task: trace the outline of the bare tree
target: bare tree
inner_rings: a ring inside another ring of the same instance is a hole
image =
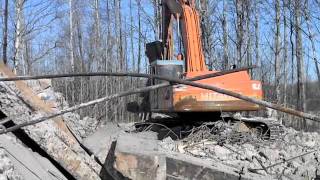
[[[7,54],[8,38],[8,4],[9,4],[8,0],[5,0],[4,11],[4,20],[3,37],[3,56],[2,56],[4,64],[7,64]]]
[[[277,103],[280,103],[281,101],[280,81],[281,80],[280,67],[281,63],[280,62],[280,0],[275,0],[275,6],[276,16],[275,21],[276,25],[275,32],[275,69],[275,85],[276,99]]]
[[[236,33],[237,39],[236,43],[237,55],[237,64],[241,66],[242,64],[243,50],[242,52],[244,37],[244,1],[240,0],[236,0]]]
[[[142,57],[140,56],[142,56],[141,51],[142,50],[141,47],[142,42],[141,39],[142,30],[141,27],[142,29],[141,24],[141,0],[136,0],[138,8],[138,32],[139,36],[138,43],[138,53],[137,68],[137,72],[140,72],[141,61]]]
[[[73,6],[73,0],[69,0],[69,12],[70,20],[69,18],[70,32],[70,43],[69,41],[70,48],[70,57],[71,71],[74,72],[75,72],[75,67],[74,63],[75,65],[74,54],[74,20],[73,16],[74,12],[72,11],[74,11]]]
[[[214,46],[215,42],[214,36],[216,28],[214,27],[219,25],[213,19],[213,13],[219,9],[215,8],[217,7],[217,3],[212,1],[206,0],[200,0],[199,6],[198,9],[200,16],[201,37],[202,41],[203,50],[206,61],[206,62],[209,66],[210,69],[224,69],[225,67],[224,59],[221,59],[221,61],[218,61],[215,57],[215,52],[216,50]],[[222,25],[223,13],[221,17],[219,15],[219,20]]]
[[[15,11],[16,15],[15,19],[16,23],[15,36],[14,55],[13,57],[14,65],[14,71],[20,74],[24,74],[25,70],[24,63],[25,63],[23,58],[24,40],[24,12],[23,12],[25,0],[16,0],[15,5]]]
[[[259,10],[259,2],[257,1],[255,1],[254,13],[255,19],[254,25],[255,33],[255,62],[258,67],[259,65],[256,76],[259,79],[261,79],[261,63],[260,58],[259,41]]]
[[[285,107],[287,104],[287,78],[288,76],[287,77],[288,70],[287,72],[288,56],[288,48],[287,31],[287,25],[288,27],[287,19],[287,15],[286,11],[288,7],[287,0],[283,0],[283,44],[284,48],[283,55],[283,103]]]
[[[245,33],[246,35],[246,64],[247,66],[251,66],[252,64],[252,45],[251,40],[252,42],[251,33],[251,12],[252,8],[251,7],[251,3],[249,1],[245,1],[246,4],[245,5],[246,21],[245,19],[246,27]],[[249,72],[252,77],[252,71],[251,69],[247,72]]]
[[[135,60],[134,43],[134,25],[133,14],[132,10],[133,12],[132,0],[130,0],[129,4],[130,12],[130,44],[131,58],[132,66],[132,70],[135,71],[136,65]],[[156,1],[157,0],[154,0],[154,4]],[[155,6],[154,8],[156,8]]]
[[[106,1],[106,9],[107,15],[106,13],[107,19],[107,28],[106,39],[105,56],[105,71],[108,72],[109,72],[109,65],[111,57],[111,50],[110,46],[111,42],[110,40],[111,36],[111,25],[110,20],[111,22],[110,13],[110,8],[109,1]],[[106,78],[105,81],[105,93],[106,95],[109,94],[110,90],[109,81],[110,83],[109,78]],[[112,108],[109,108],[109,102],[106,102],[105,105],[105,119],[110,119],[109,114],[109,110]]]
[[[318,85],[320,89],[320,72],[318,62],[317,54],[316,49],[316,45],[314,41],[315,36],[315,32],[314,34],[313,29],[310,17],[309,2],[308,0],[305,0],[305,8],[303,8],[303,11],[305,19],[307,25],[308,33],[308,37],[311,43],[312,57],[313,61],[314,59],[314,63],[316,70],[316,72],[318,80]]]
[[[297,85],[298,95],[298,104],[297,106],[298,110],[305,111],[306,109],[306,102],[305,83],[306,83],[305,68],[303,55],[302,38],[301,29],[302,25],[301,22],[302,16],[301,12],[302,4],[300,0],[295,0],[294,8],[295,12],[295,21],[296,43],[296,51],[297,69],[298,87]],[[304,128],[306,126],[306,122],[304,119],[300,124],[300,128]]]
[[[294,8],[294,2],[293,2],[290,0],[288,2],[288,7],[290,7],[290,36],[291,54],[291,83],[293,86],[295,79],[295,60],[295,50],[294,35],[295,23],[294,21],[295,17],[294,13],[291,9],[293,6]],[[298,102],[298,98],[294,97],[296,98],[292,98],[291,103],[296,105]],[[295,88],[291,88],[291,96],[294,96],[295,94]]]
[[[224,0],[223,3],[223,13],[222,20],[223,36],[223,53],[224,65],[224,69],[227,69],[229,66],[229,57],[228,38],[228,26],[227,17],[228,3]]]
[[[152,0],[154,11],[154,24],[155,30],[154,35],[155,33],[155,39],[159,39],[161,36],[160,32],[161,30],[160,23],[161,25],[161,13],[159,0]],[[131,4],[131,0],[130,0],[130,4]]]

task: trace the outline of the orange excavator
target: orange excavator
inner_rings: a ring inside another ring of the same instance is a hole
[[[216,72],[217,71],[209,71],[206,65],[202,47],[200,26],[198,13],[196,9],[194,0],[162,0],[162,40],[146,44],[146,53],[150,62],[150,72],[154,74],[182,78],[192,78],[198,76]],[[201,112],[250,111],[258,110],[259,106],[233,97],[207,90],[189,86],[179,85],[161,89],[151,92],[150,96],[151,112]],[[262,90],[260,81],[251,80],[246,70],[217,77],[205,79],[197,81],[199,83],[211,85],[239,93],[253,98],[262,99]],[[174,39],[173,28],[177,31],[177,38]],[[174,48],[174,41],[178,42],[178,47]],[[178,49],[177,55],[174,54],[174,49]],[[160,83],[155,80],[152,84]],[[180,45],[182,40],[183,47]]]
[[[200,20],[195,4],[195,0],[162,0],[161,5],[162,18],[160,40],[146,44],[146,54],[150,62],[149,73],[157,75],[185,79],[217,72],[208,70],[203,52],[201,38]],[[255,111],[261,109],[258,105],[251,103],[229,96],[208,90],[190,86],[182,85],[174,85],[151,91],[148,95],[148,111],[152,112],[169,114],[174,113],[186,117],[191,115],[199,118],[200,114],[213,115],[220,114],[220,112],[230,112]],[[262,86],[260,81],[252,80],[246,70],[242,71],[196,81],[200,83],[215,86],[247,96],[259,99],[263,99]],[[239,120],[246,122],[249,126],[263,128],[265,133],[268,131],[269,137],[275,137],[279,132],[280,125],[272,121],[259,119],[243,118]],[[148,85],[154,85],[164,82],[160,80],[151,80]]]

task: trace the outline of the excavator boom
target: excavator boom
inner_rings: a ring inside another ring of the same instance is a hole
[[[162,4],[163,6],[163,11],[165,15],[163,22],[163,30],[165,31],[163,34],[163,39],[166,43],[166,47],[170,53],[167,54],[166,59],[172,59],[172,48],[173,50],[172,41],[173,34],[172,31],[172,24],[174,19],[176,19],[178,24],[179,29],[178,30],[182,37],[184,49],[186,72],[203,71],[207,71],[207,68],[205,64],[205,60],[202,47],[200,27],[200,22],[198,12],[196,11],[194,3],[188,2],[183,0],[179,0],[179,2],[171,0],[163,0]]]

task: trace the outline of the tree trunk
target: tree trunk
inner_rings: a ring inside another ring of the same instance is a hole
[[[73,15],[74,7],[73,0],[69,0],[69,14],[70,18],[69,20],[70,40],[69,44],[70,48],[70,58],[71,72],[75,72],[74,52],[74,19]],[[71,103],[72,105],[75,101],[75,83],[73,80],[71,83]]]
[[[5,0],[4,11],[4,20],[3,24],[4,22],[3,35],[3,60],[4,64],[7,64],[7,52],[8,36],[8,2],[9,4],[8,0]]]
[[[71,68],[71,72],[75,72],[74,59],[74,27],[73,10],[73,0],[69,0],[69,13],[70,17],[69,21],[70,31],[70,60]]]
[[[307,25],[308,32],[308,36],[311,43],[312,53],[312,58],[314,61],[315,66],[316,70],[316,72],[318,80],[318,86],[320,91],[320,72],[318,62],[316,46],[314,40],[315,33],[314,33],[312,28],[312,24],[310,20],[310,15],[308,11],[308,0],[306,0],[306,3],[307,7],[305,8],[304,9],[305,20]]]
[[[276,0],[275,5],[276,16],[275,20],[276,24],[275,37],[275,85],[276,101],[279,105],[281,103],[281,99],[280,82],[281,78],[280,69],[280,0]]]
[[[258,65],[258,70],[256,70],[256,79],[257,77],[260,81],[262,76],[261,67],[262,69],[261,64],[260,58],[259,41],[259,5],[257,1],[255,1],[255,21],[254,25],[255,33],[255,60],[257,67]]]
[[[134,21],[132,11],[133,7],[132,6],[132,0],[130,0],[129,4],[130,12],[130,47],[131,55],[131,59],[132,65],[131,63],[132,71],[135,72],[136,68],[135,58],[134,47]]]
[[[119,40],[118,41],[119,56],[120,66],[120,71],[122,71],[126,68],[124,67],[125,65],[124,53],[123,46],[123,35],[122,22],[121,5],[121,0],[116,1],[118,2],[118,9],[117,7],[118,11],[118,16],[117,14],[119,24],[118,25],[119,30],[118,31],[119,34],[118,35]]]
[[[24,42],[23,44],[24,28],[24,18],[23,14],[24,0],[16,0],[15,8],[16,18],[16,26],[15,37],[14,54],[14,58],[13,56],[14,62],[14,70],[15,72],[20,74],[24,72],[24,68],[23,50]]]
[[[283,29],[283,33],[284,47],[283,60],[284,58],[283,71],[283,77],[284,75],[283,81],[284,85],[283,90],[283,103],[286,108],[287,104],[287,74],[288,54],[288,48],[287,31],[287,25],[286,9],[287,7],[286,0],[283,0],[283,24],[284,22]]]
[[[291,54],[291,83],[293,86],[295,79],[295,65],[294,67],[295,53],[294,36],[294,31],[295,27],[294,20],[294,12],[290,11],[290,36]],[[291,88],[291,97],[293,97],[289,99],[291,99],[291,104],[297,104],[298,102],[298,98],[296,98],[295,93],[296,88]],[[291,0],[289,0],[288,7],[293,6],[294,6]]]
[[[137,70],[138,74],[140,72],[141,60],[142,56],[141,58],[141,42],[142,44],[141,37],[142,32],[141,27],[141,9],[140,11],[141,5],[141,0],[137,0],[138,8],[138,31],[139,35],[138,44],[138,59]]]
[[[98,66],[96,70],[98,71],[102,71],[103,70],[103,66],[99,64],[101,64],[101,39],[100,20],[100,2],[99,0],[95,0],[94,3],[94,26],[93,24],[94,30],[94,51],[93,49],[94,54],[94,58],[92,59]],[[94,78],[93,82],[95,82],[95,88],[94,92],[95,96],[94,97],[95,99],[99,98],[99,92],[103,86],[104,85],[100,82],[100,78]],[[99,105],[96,105],[94,110],[95,114],[99,115],[103,113],[100,111]]]
[[[237,55],[237,62],[238,66],[242,66],[242,57],[243,39],[244,31],[243,27],[244,19],[244,14],[243,3],[245,3],[241,0],[236,0],[236,16],[237,14],[236,21],[236,33],[237,39],[236,43]]]
[[[159,1],[160,0],[152,0],[153,4],[154,12],[154,24],[155,30],[154,35],[156,40],[157,40],[161,37],[160,34],[161,29],[160,26],[161,22],[160,24],[161,20],[160,22],[161,17],[159,16],[161,16],[159,6],[160,8]],[[131,0],[130,0],[130,4],[131,2]]]
[[[105,72],[109,72],[109,61],[111,58],[110,53],[110,33],[111,29],[110,14],[109,1],[106,1],[106,5],[107,21],[107,26],[106,41],[105,58]],[[106,96],[109,95],[110,89],[109,82],[110,84],[110,78],[105,77],[105,94]],[[105,119],[108,120],[110,119],[109,112],[109,104],[108,102],[105,102]]]
[[[251,17],[250,19],[251,11],[251,6],[249,1],[245,1],[246,19],[246,60],[247,66],[251,66],[252,64],[252,55],[251,38],[251,33],[250,29],[251,29],[250,25]],[[251,77],[252,77],[252,71],[251,69],[248,71]]]
[[[300,0],[295,0],[295,18],[296,46],[296,52],[297,68],[298,88],[298,102],[297,109],[301,111],[305,111],[306,109],[306,103],[305,84],[305,78],[306,80],[305,73],[305,68],[303,54],[302,42],[301,25],[301,11],[302,5]],[[305,128],[306,124],[306,120],[302,120],[300,124],[300,128]]]
[[[228,54],[229,50],[228,45],[228,29],[227,18],[228,2],[227,2],[224,0],[223,3],[223,15],[222,20],[223,36],[223,54],[224,64],[224,70],[228,69],[229,65],[229,58]]]

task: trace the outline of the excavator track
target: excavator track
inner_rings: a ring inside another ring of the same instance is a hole
[[[205,124],[209,124],[212,122],[223,122],[226,124],[231,123],[234,130],[234,135],[238,141],[246,141],[240,138],[246,138],[245,134],[247,133],[254,134],[258,138],[262,140],[271,141],[275,141],[281,139],[284,132],[284,126],[280,122],[273,118],[256,117],[252,117],[248,118],[237,115],[233,116],[223,116],[221,117],[215,114],[211,117],[207,114],[201,116],[200,114],[196,113],[189,113],[181,115],[176,116],[172,116],[167,114],[161,114],[157,113],[159,118],[146,120],[142,120],[142,123],[137,123],[135,127],[141,130],[145,130],[151,124],[159,124],[154,127],[148,130],[154,130],[159,133],[167,135],[170,135],[170,131],[173,132],[179,129],[179,132],[174,132],[177,134],[181,134],[181,132],[185,132],[190,131],[189,127],[199,127]],[[246,128],[237,128],[235,125],[244,124]],[[165,138],[164,136],[159,139]],[[184,135],[188,137],[188,134]],[[204,118],[209,117],[211,118]]]
[[[254,126],[255,126],[254,128],[260,127],[263,128],[262,139],[271,141],[275,141],[281,138],[284,132],[284,127],[280,122],[273,118],[255,117],[250,118],[240,117],[240,118],[235,117],[234,119],[238,121],[241,121],[249,125]]]

